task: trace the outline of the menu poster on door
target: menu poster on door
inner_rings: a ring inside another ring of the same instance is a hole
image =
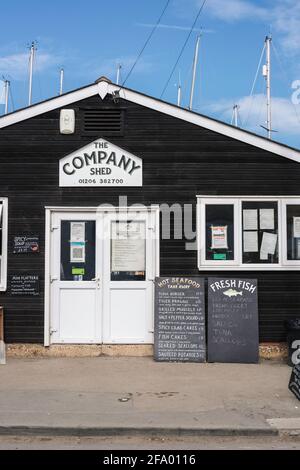
[[[121,272],[145,272],[145,222],[120,222],[113,222],[112,227],[111,254],[112,258],[111,263],[112,263],[111,270],[114,272],[118,271]]]
[[[205,280],[197,277],[159,277],[155,279],[155,313],[154,336],[154,357],[156,361],[179,362],[205,362],[206,358],[205,312]]]
[[[211,226],[211,241],[212,239],[211,249],[228,249],[227,232],[227,226]]]
[[[70,227],[70,262],[80,262],[85,263],[85,222],[71,222]]]
[[[231,278],[208,278],[208,362],[241,363],[257,363],[259,350],[258,321],[257,280],[253,279]]]

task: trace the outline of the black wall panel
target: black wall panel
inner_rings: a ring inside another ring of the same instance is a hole
[[[0,303],[5,307],[5,329],[7,342],[43,342],[43,316],[44,246],[45,206],[96,206],[103,203],[118,204],[118,195],[128,195],[128,205],[133,203],[154,204],[168,203],[193,204],[195,220],[196,194],[225,195],[300,195],[300,164],[249,145],[163,114],[123,100],[116,104],[108,97],[103,101],[96,96],[68,106],[76,110],[76,131],[74,135],[59,135],[59,110],[55,110],[0,130],[0,195],[9,197],[9,241],[8,274],[28,273],[39,274],[41,281],[41,296],[33,298],[12,298],[9,291],[0,294]],[[59,159],[99,137],[104,138],[142,158],[144,167],[144,186],[139,188],[58,188],[58,165]],[[285,341],[284,318],[300,315],[300,272],[225,272],[221,271],[220,275],[258,278],[259,297],[260,341]],[[124,109],[124,126],[123,135],[85,135],[81,134],[83,110],[87,108],[107,107]],[[196,251],[185,251],[185,240],[161,240],[161,275],[176,274],[199,275]],[[12,253],[12,237],[27,231],[40,234],[40,254],[30,255],[17,255]],[[209,276],[208,272],[201,272],[200,276]]]

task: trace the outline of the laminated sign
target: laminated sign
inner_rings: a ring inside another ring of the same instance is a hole
[[[85,263],[85,222],[71,222],[71,229],[70,252],[70,262],[80,262]]]
[[[211,249],[228,249],[227,232],[227,226],[211,226],[211,241],[212,239]]]

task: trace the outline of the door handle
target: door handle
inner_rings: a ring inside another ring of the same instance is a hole
[[[95,281],[97,284],[97,289],[100,289],[100,276],[96,276],[98,277],[92,278],[92,281]]]

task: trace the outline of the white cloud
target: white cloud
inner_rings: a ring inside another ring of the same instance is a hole
[[[0,56],[0,75],[8,76],[16,80],[21,80],[28,76],[29,62],[29,52],[25,53],[18,53],[4,56]],[[53,65],[56,65],[60,63],[60,58],[54,56],[49,53],[38,51],[37,52],[34,66],[36,71],[43,71]]]
[[[299,0],[281,0],[279,4],[275,7],[272,14],[273,20],[274,29],[281,35],[281,44],[284,49],[288,52],[294,54],[299,54],[300,50],[300,5]]]
[[[267,134],[261,127],[261,125],[266,126],[266,97],[262,94],[258,94],[251,97],[243,97],[237,100],[222,100],[211,103],[205,107],[205,111],[209,114],[216,116],[220,119],[230,123],[232,118],[233,104],[238,102],[239,108],[239,115],[241,119],[242,127],[253,132],[265,135]],[[281,141],[285,140],[285,136],[300,136],[300,105],[293,105],[291,99],[280,97],[272,97],[272,128],[279,132],[274,134],[274,139]]]
[[[227,21],[248,20],[249,18],[266,19],[268,13],[266,9],[258,6],[252,2],[244,0],[209,0],[205,7],[211,14],[220,19]],[[199,2],[202,0],[198,0],[198,4]]]
[[[299,0],[277,0],[260,2],[260,7],[257,2],[246,0],[209,0],[206,4],[205,8],[207,13],[216,18],[227,22],[246,21],[257,21],[264,22],[266,26],[266,33],[271,25],[272,31],[278,36],[282,47],[287,53],[300,55],[300,4]],[[203,0],[196,0],[197,5],[201,4]]]

